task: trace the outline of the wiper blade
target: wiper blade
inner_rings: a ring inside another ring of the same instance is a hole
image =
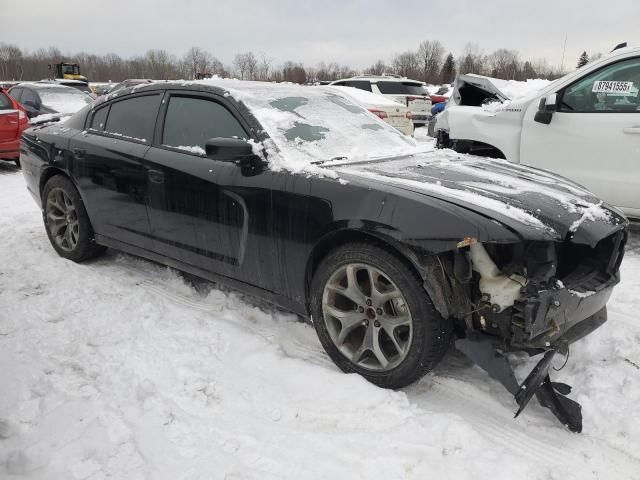
[[[347,156],[335,156],[337,157],[333,157],[330,159],[326,159],[322,160],[312,161],[311,164],[318,165],[320,165],[329,162],[345,160],[349,160]]]

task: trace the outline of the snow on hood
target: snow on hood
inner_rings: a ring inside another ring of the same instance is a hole
[[[592,222],[623,223],[624,219],[586,190],[568,180],[548,172],[528,167],[512,164],[504,160],[487,159],[459,154],[449,150],[439,150],[399,159],[338,167],[338,172],[350,179],[349,175],[362,177],[442,199],[481,213],[490,212],[492,217],[508,225],[516,227],[526,225],[536,231],[544,238],[561,240],[578,229],[582,224]]]

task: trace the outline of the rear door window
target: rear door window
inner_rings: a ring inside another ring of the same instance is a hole
[[[189,150],[193,153],[203,154],[206,141],[213,137],[240,138],[250,138],[239,122],[227,108],[213,100],[197,97],[171,96],[167,108],[162,139],[162,145]]]
[[[158,111],[162,96],[161,94],[154,94],[128,98],[112,103],[106,121],[105,132],[130,139],[151,143],[153,136]]]
[[[427,92],[425,88],[422,84],[414,82],[388,81],[378,81],[377,86],[382,94],[414,95],[427,95]]]

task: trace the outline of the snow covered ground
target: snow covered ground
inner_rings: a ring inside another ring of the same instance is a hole
[[[553,378],[574,385],[573,397],[583,405],[584,433],[571,434],[534,401],[516,421],[512,418],[516,407],[507,392],[453,350],[435,372],[409,388],[396,392],[379,389],[356,375],[343,375],[324,354],[312,328],[294,317],[239,293],[112,250],[100,259],[80,265],[59,258],[49,244],[37,208],[25,188],[21,173],[10,164],[0,162],[0,239],[0,479],[195,479],[429,479],[640,479],[640,238],[633,239],[622,267],[623,280],[611,300],[609,322],[572,348],[568,365]],[[515,357],[520,378],[531,368],[531,360]]]

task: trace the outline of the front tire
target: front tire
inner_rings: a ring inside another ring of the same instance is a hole
[[[311,288],[311,309],[316,332],[327,353],[340,369],[346,372],[356,372],[379,387],[398,389],[411,384],[435,367],[449,347],[453,326],[437,312],[421,283],[421,279],[404,259],[385,249],[371,243],[352,243],[335,250],[322,260],[314,275]]]
[[[45,230],[53,247],[60,256],[76,262],[81,262],[99,256],[105,251],[105,247],[95,244],[93,229],[80,195],[70,180],[62,175],[56,175],[49,180],[44,187],[42,197],[43,201]]]

